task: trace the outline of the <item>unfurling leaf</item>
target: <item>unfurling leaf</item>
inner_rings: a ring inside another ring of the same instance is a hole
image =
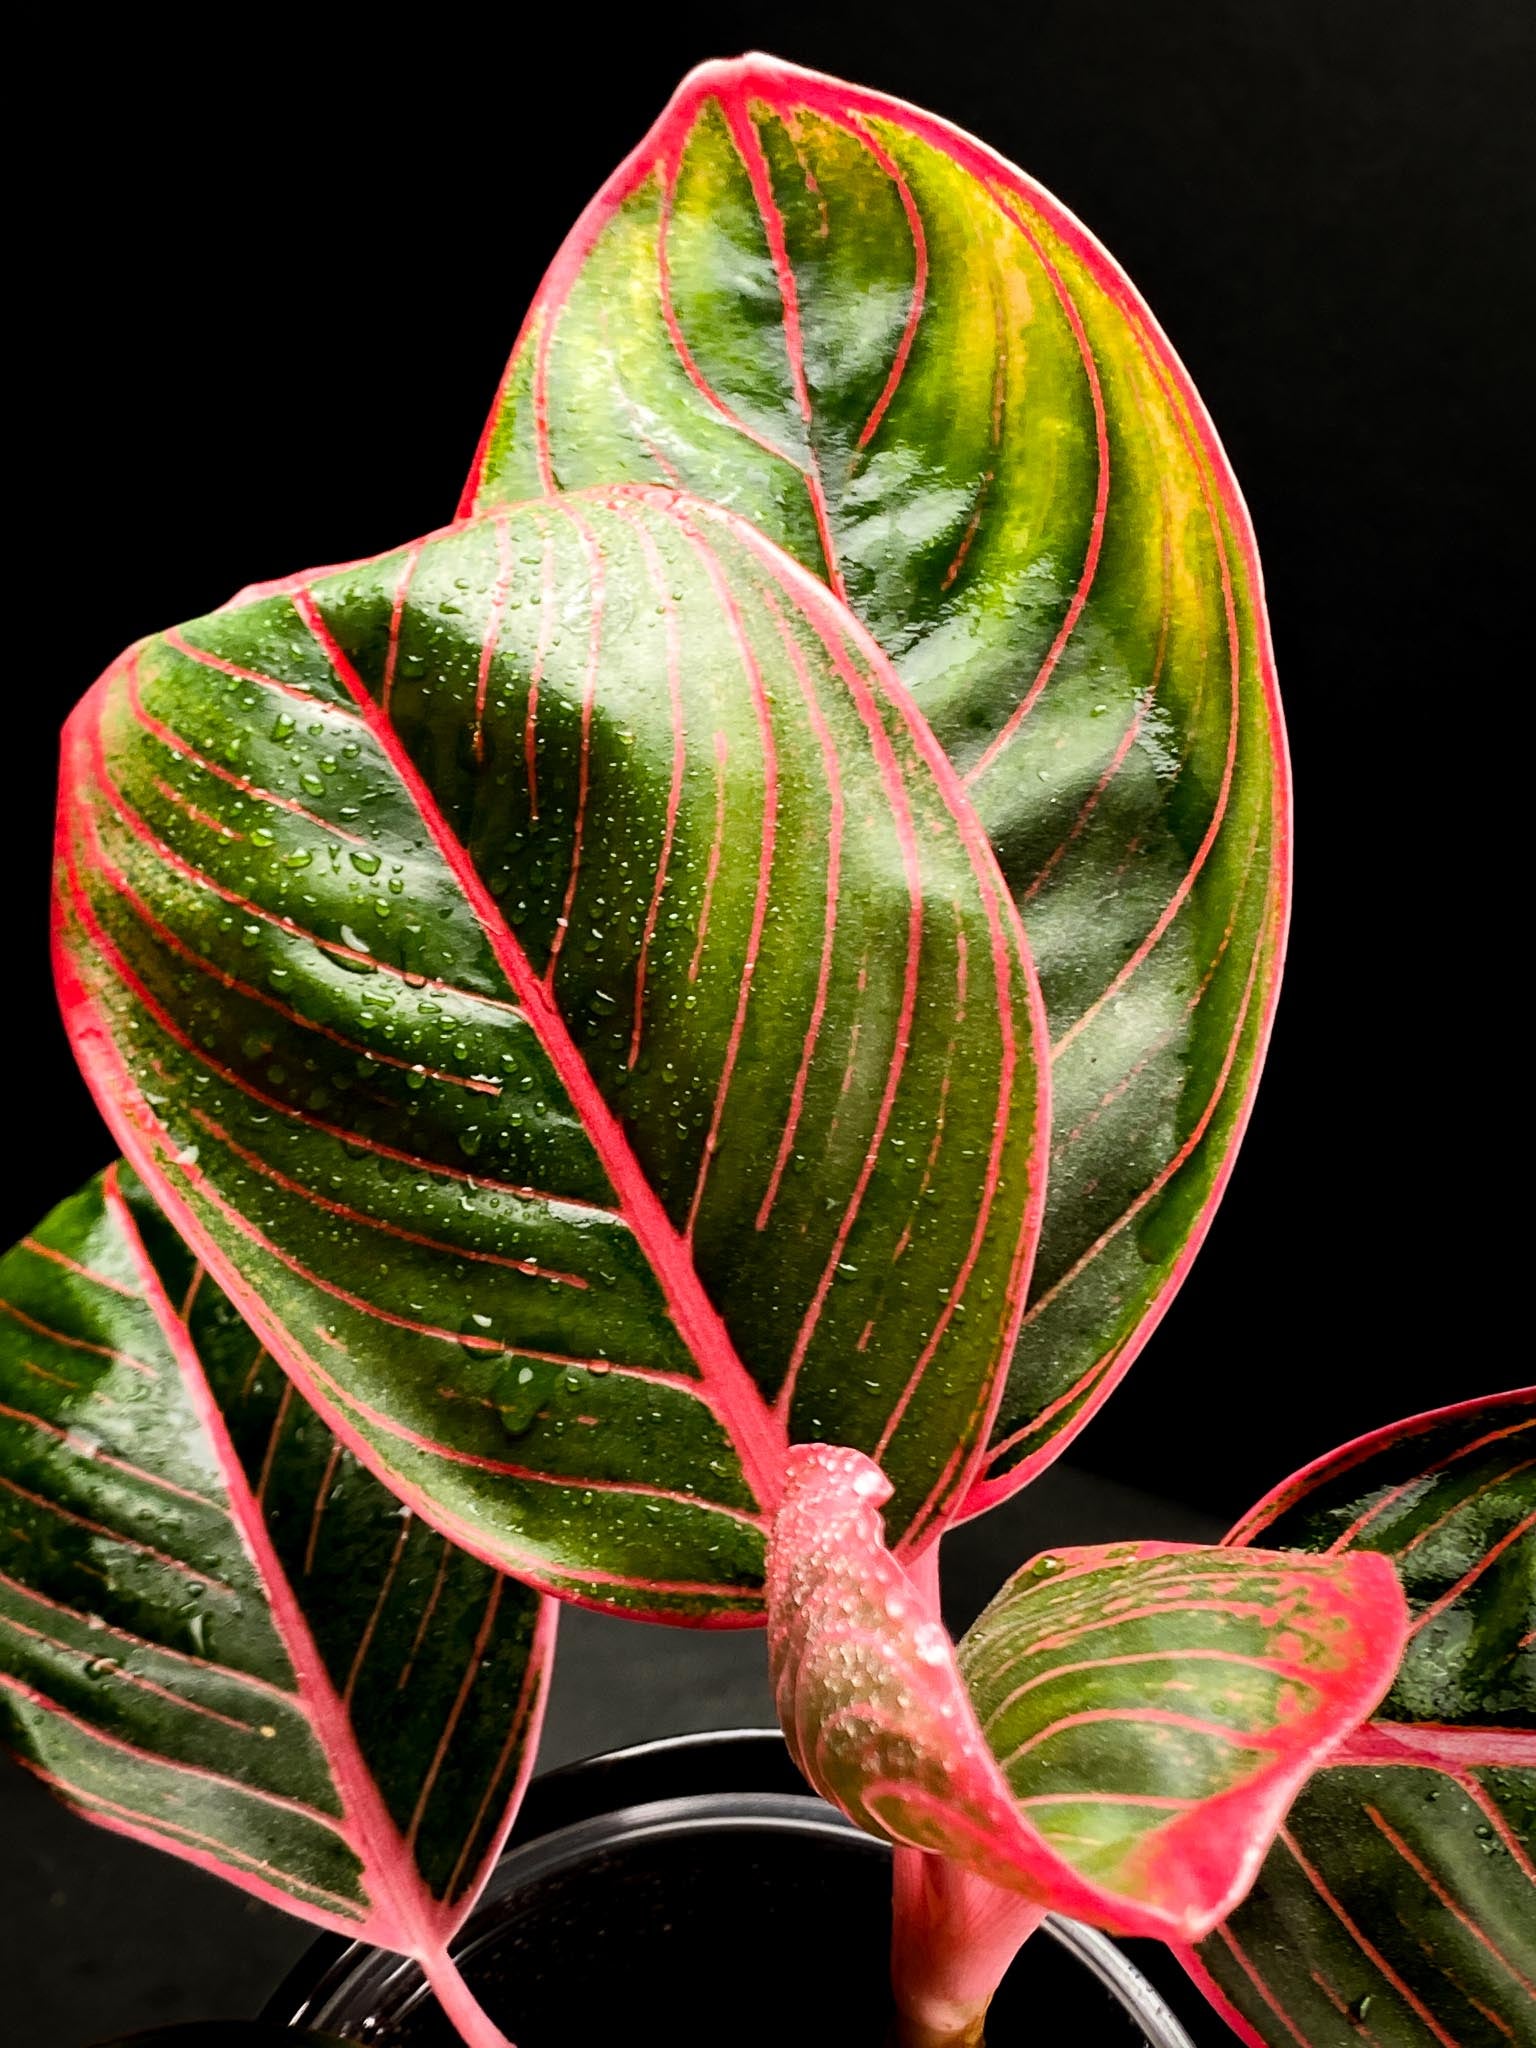
[[[818,1446],[796,1450],[770,1553],[769,1637],[779,1715],[796,1760],[813,1785],[862,1826],[890,1841],[946,1856],[988,1882],[1120,1933],[1195,1938],[1242,1897],[1300,1784],[1382,1697],[1395,1669],[1405,1626],[1402,1595],[1389,1562],[1364,1554],[1328,1560],[1149,1542],[1066,1550],[1034,1560],[1011,1579],[955,1650],[928,1595],[885,1548],[878,1509],[888,1490],[880,1471],[858,1453]]]
[[[169,1215],[326,1423],[414,1510],[476,1555],[559,1594],[683,1621],[759,1621],[764,1538],[790,1440],[828,1435],[878,1454],[896,1485],[892,1536],[916,1548],[952,1516],[983,1447],[1021,1309],[1041,1204],[1040,1006],[1012,905],[952,772],[879,651],[829,592],[736,518],[665,493],[635,488],[495,512],[379,560],[246,593],[225,610],[132,648],[79,706],[66,735],[57,886],[59,972],[68,1025],[105,1117]]]
[[[1278,988],[1289,891],[1288,796],[1283,733],[1252,528],[1226,458],[1188,376],[1129,281],[1080,223],[1026,175],[956,128],[902,103],[759,55],[698,69],[584,213],[551,267],[524,325],[466,491],[466,507],[626,479],[670,484],[737,509],[841,594],[891,658],[963,779],[1023,915],[1050,1015],[1054,1107],[1048,1207],[1026,1320],[969,1512],[1001,1499],[1052,1457],[1111,1391],[1163,1311],[1204,1234],[1246,1120]]]
[[[0,1725],[20,1763],[88,1819],[219,1874],[260,1898],[333,1930],[418,1956],[434,1976],[505,1837],[533,1760],[553,1641],[555,1605],[459,1552],[415,1519],[331,1437],[180,1241],[129,1169],[114,1167],[60,1207],[0,1262]]]
[[[1425,2042],[1484,2048],[1536,2041],[1536,1388],[1463,1404],[1403,1422],[1337,1451],[1274,1491],[1227,1540],[1291,1544],[1338,1562],[1380,1553],[1396,1564],[1411,1607],[1409,1642],[1396,1681],[1372,1718],[1302,1793],[1247,1899],[1185,1962],[1244,2041],[1282,2048],[1326,2048],[1355,2039],[1394,2048]]]

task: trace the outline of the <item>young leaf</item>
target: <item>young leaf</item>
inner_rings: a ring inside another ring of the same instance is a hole
[[[114,1167],[63,1204],[0,1262],[0,1724],[21,1764],[95,1823],[177,1855],[304,1919],[420,1958],[447,2003],[465,1997],[445,1953],[503,1842],[533,1762],[554,1634],[555,1605],[458,1551],[414,1518],[328,1435],[126,1168]]]
[[[1381,1552],[1395,1562],[1410,1601],[1411,1632],[1397,1680],[1378,1710],[1302,1793],[1247,1900],[1185,1962],[1244,2041],[1293,2048],[1357,2039],[1389,2048],[1420,2042],[1489,2048],[1536,2040],[1536,1388],[1444,1409],[1388,1428],[1334,1453],[1276,1490],[1232,1532],[1232,1545],[1283,1542],[1338,1560]]]
[[[1040,1208],[1039,1000],[1011,904],[950,769],[869,638],[823,588],[733,516],[643,489],[564,499],[482,517],[384,559],[266,589],[129,651],[78,708],[66,735],[57,884],[58,970],[69,1028],[105,1116],[175,1222],[330,1427],[404,1500],[472,1553],[560,1594],[677,1620],[760,1621],[763,1539],[790,1440],[827,1434],[878,1454],[897,1485],[892,1531],[912,1549],[949,1517],[982,1450],[1019,1315]]]
[[[1054,1067],[1053,1159],[1032,1299],[971,1511],[1024,1483],[1103,1402],[1155,1325],[1203,1237],[1245,1123],[1277,992],[1289,896],[1288,793],[1282,724],[1252,528],[1225,456],[1190,380],[1133,287],[1089,233],[1032,180],[972,138],[909,106],[759,55],[699,69],[585,212],[553,263],[525,322],[466,490],[466,506],[624,478],[670,483],[737,508],[842,594],[892,659],[959,771],[1023,913],[1045,992]]]
[[[859,1824],[895,1843],[942,1854],[989,1883],[1121,1933],[1194,1938],[1241,1898],[1300,1784],[1384,1693],[1394,1671],[1405,1625],[1402,1595],[1387,1561],[1364,1554],[1325,1560],[1150,1542],[1077,1549],[1035,1559],[1010,1581],[954,1651],[930,1598],[887,1550],[877,1511],[888,1485],[873,1463],[854,1452],[816,1445],[796,1450],[769,1557],[769,1640],[780,1720],[798,1764],[815,1787]]]

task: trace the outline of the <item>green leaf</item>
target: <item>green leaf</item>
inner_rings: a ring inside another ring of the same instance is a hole
[[[533,1759],[553,1640],[555,1606],[455,1549],[399,1505],[327,1432],[173,1231],[129,1168],[115,1166],[61,1206],[0,1262],[0,1725],[21,1764],[92,1822],[171,1852],[319,1925],[420,1957],[435,1980],[509,1828]]]
[[[1406,1626],[1403,1598],[1390,1564],[1364,1553],[1328,1560],[1207,1546],[1125,1542],[1039,1556],[1009,1581],[955,1650],[941,1625],[932,1588],[907,1574],[884,1546],[877,1510],[888,1488],[877,1468],[856,1452],[817,1446],[797,1450],[771,1553],[769,1639],[779,1713],[793,1755],[814,1786],[859,1824],[894,1843],[942,1855],[977,1879],[1122,1933],[1191,1939],[1208,1930],[1246,1890],[1300,1785],[1382,1697],[1396,1668]]]
[[[739,520],[663,493],[629,489],[480,517],[383,559],[261,590],[123,656],[76,712],[66,737],[58,886],[59,968],[69,1029],[105,1116],[174,1221],[332,1429],[416,1511],[478,1556],[563,1595],[681,1620],[758,1621],[764,1532],[791,1439],[830,1436],[878,1454],[897,1487],[896,1533],[916,1547],[951,1515],[982,1449],[1021,1307],[1039,1215],[1038,998],[1007,892],[945,760],[869,638],[827,592]]]
[[[1245,2042],[1323,2048],[1361,2041],[1397,2048],[1431,2042],[1481,2048],[1536,2041],[1536,1390],[1528,1389],[1419,1416],[1350,1445],[1289,1481],[1247,1516],[1228,1542],[1296,1545],[1340,1560],[1380,1552],[1394,1559],[1410,1600],[1412,1630],[1397,1678],[1374,1718],[1305,1790],[1247,1900],[1186,1962]]]
[[[1190,380],[1128,280],[1080,224],[1026,175],[941,120],[875,94],[758,55],[698,70],[583,215],[550,269],[521,334],[466,491],[467,506],[627,478],[669,483],[740,510],[844,596],[894,662],[963,778],[1022,911],[1044,989],[1053,1046],[1053,1161],[1032,1299],[971,1511],[1003,1498],[1055,1454],[1112,1389],[1155,1324],[1203,1237],[1245,1122],[1277,992],[1288,897],[1288,803],[1282,726],[1252,530],[1230,469]]]

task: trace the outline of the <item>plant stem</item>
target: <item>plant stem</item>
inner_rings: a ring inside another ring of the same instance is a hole
[[[940,1556],[941,1534],[917,1557],[906,1566],[908,1575],[923,1597],[930,1605],[933,1619],[942,1621],[940,1569]]]
[[[892,2048],[981,2048],[988,2004],[1020,1948],[1044,1916],[1044,1908],[1018,1893],[994,1885],[950,1859],[913,1848],[897,1847],[894,1853],[891,1977],[897,2016]],[[941,1621],[939,1543],[937,1539],[907,1568],[933,1619]]]
[[[982,2041],[988,2005],[1017,1953],[1044,1917],[1044,1907],[1019,1894],[994,1885],[949,1858],[909,1848],[898,1848],[894,1855],[893,1888],[892,1985],[898,2016],[894,2048],[976,2048]]]
[[[514,2044],[494,2025],[469,1988],[455,1963],[444,1948],[418,1958],[426,1978],[442,2010],[467,2048],[514,2048]]]

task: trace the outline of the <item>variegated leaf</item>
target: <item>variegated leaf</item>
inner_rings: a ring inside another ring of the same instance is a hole
[[[20,1763],[92,1822],[171,1852],[317,1924],[418,1956],[448,2002],[465,1998],[446,1953],[509,1829],[534,1756],[553,1638],[555,1606],[454,1548],[402,1506],[330,1436],[126,1168],[114,1167],[61,1206],[0,1262],[0,1725]]]
[[[780,1719],[796,1760],[812,1784],[853,1819],[888,1840],[947,1857],[986,1882],[1123,1933],[1188,1938],[1212,1926],[1249,1885],[1299,1785],[1372,1708],[1392,1680],[1405,1625],[1402,1595],[1387,1561],[1364,1554],[1329,1560],[1146,1542],[1069,1550],[1035,1559],[1008,1582],[955,1651],[930,1596],[887,1551],[877,1510],[888,1488],[877,1468],[857,1453],[818,1446],[797,1450],[770,1557],[770,1643]]]
[[[269,588],[129,650],[77,710],[66,737],[58,871],[58,969],[70,1031],[105,1116],[168,1212],[331,1428],[412,1507],[477,1555],[561,1594],[679,1620],[759,1621],[763,1538],[790,1440],[830,1436],[878,1454],[897,1487],[893,1532],[914,1549],[952,1516],[987,1439],[1039,1225],[1044,1118],[1035,1083],[1043,1017],[1013,908],[951,770],[874,644],[829,592],[738,519],[665,493],[633,488],[488,514],[383,559]]]
[[[1409,1642],[1396,1681],[1374,1717],[1303,1792],[1247,1900],[1186,1962],[1246,2042],[1301,2048],[1500,2048],[1536,2042],[1536,1388],[1444,1409],[1373,1434],[1308,1468],[1247,1515],[1228,1541],[1290,1544],[1335,1560],[1384,1553],[1400,1571],[1412,1612]]]
[[[466,490],[466,507],[626,478],[670,483],[743,512],[848,600],[892,659],[961,774],[1024,916],[1049,1011],[1054,1101],[1050,1187],[1032,1298],[970,1512],[1002,1499],[1054,1455],[1118,1382],[1178,1286],[1225,1184],[1263,1057],[1284,949],[1289,859],[1284,741],[1252,529],[1229,466],[1189,378],[1129,281],[1090,234],[1028,176],[946,122],[880,95],[756,55],[699,69],[592,203],[557,256],[527,317]]]

